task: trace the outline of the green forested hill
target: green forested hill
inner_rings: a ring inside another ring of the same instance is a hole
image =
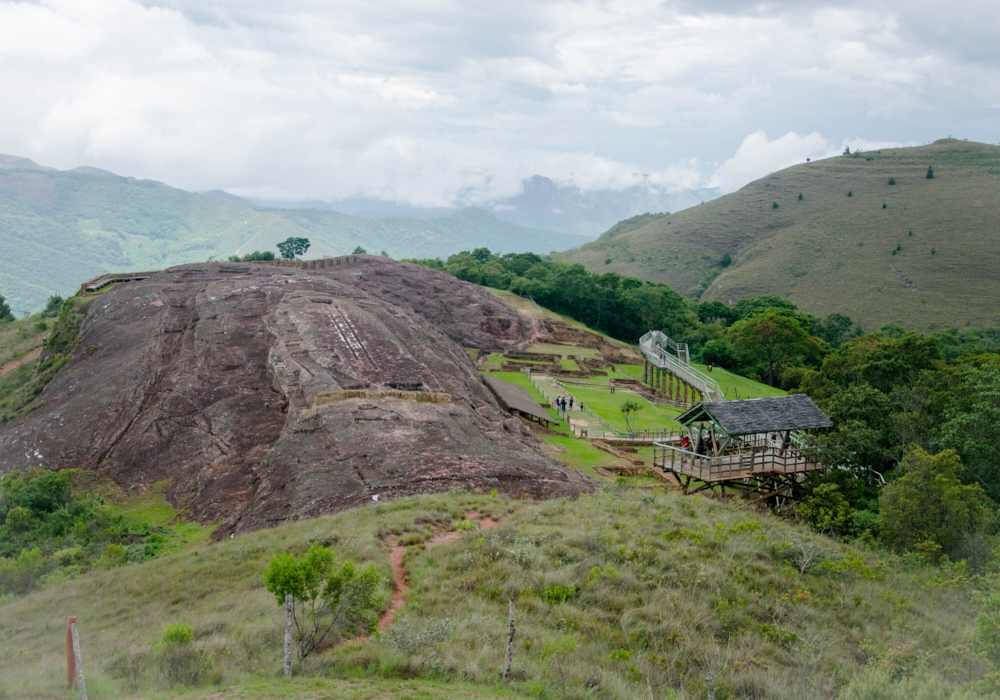
[[[583,239],[575,235],[546,232],[500,221],[484,211],[468,209],[433,218],[398,217],[370,219],[317,210],[259,210],[241,201],[187,192],[158,182],[121,177],[89,167],[63,172],[41,167],[23,158],[1,157],[0,170],[0,290],[17,315],[39,310],[51,294],[69,294],[85,279],[113,270],[152,269],[274,248],[275,243],[293,235],[311,239],[310,257],[345,254],[360,245],[375,253],[384,250],[394,257],[432,257],[482,245],[509,251],[547,252],[571,246]]]
[[[1000,190],[1000,147],[945,138],[927,146],[857,153],[794,166],[756,181],[736,192],[620,234],[613,229],[597,241],[560,255],[560,259],[581,263],[597,273],[612,271],[668,284],[685,295],[730,303],[749,296],[773,294],[789,298],[805,311],[822,316],[837,311],[861,322],[866,331],[891,322],[920,330],[969,325],[982,327],[1000,325]],[[927,179],[928,167],[933,167],[934,178]]]

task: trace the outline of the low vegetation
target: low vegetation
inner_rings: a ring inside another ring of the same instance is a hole
[[[712,673],[717,698],[894,697],[917,682],[944,690],[934,697],[949,698],[957,688],[988,690],[999,648],[990,630],[998,618],[994,576],[957,565],[897,557],[880,549],[850,546],[772,516],[709,500],[611,485],[593,496],[537,504],[458,493],[401,500],[287,525],[109,571],[97,571],[0,606],[0,633],[4,640],[2,689],[10,696],[57,697],[65,676],[59,659],[66,613],[78,615],[91,696],[145,695],[178,684],[241,685],[267,695],[267,679],[281,673],[283,613],[265,579],[269,563],[328,547],[335,561],[377,573],[381,586],[392,587],[388,553],[391,536],[409,543],[404,562],[409,587],[404,604],[385,633],[354,642],[337,641],[295,663],[295,675],[317,682],[284,686],[283,696],[307,697],[323,688],[382,688],[382,683],[455,684],[453,697],[524,695],[532,697],[705,697],[705,677]],[[517,622],[512,682],[506,691],[496,690],[505,652],[508,598],[516,595]],[[484,516],[503,523],[491,531],[478,526]]]

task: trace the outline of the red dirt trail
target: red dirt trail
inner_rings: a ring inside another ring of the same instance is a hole
[[[404,595],[408,587],[403,561],[406,553],[407,547],[398,544],[398,537],[392,536],[386,540],[390,548],[389,558],[393,573],[394,585],[394,591],[389,606],[381,615],[378,626],[380,631],[385,631],[391,624],[397,611],[404,606]],[[425,549],[430,549],[440,544],[457,541],[461,535],[458,531],[451,530],[440,532],[425,544]],[[488,517],[482,517],[478,510],[471,510],[466,515],[467,520],[478,522],[480,530],[488,530],[496,528],[506,517],[499,521],[495,521]]]
[[[0,367],[0,375],[2,375],[17,368],[18,367],[39,357],[42,351],[42,348],[37,348],[27,354]]]

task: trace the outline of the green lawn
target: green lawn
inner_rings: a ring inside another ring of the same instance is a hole
[[[599,416],[623,433],[627,428],[620,410],[622,403],[629,399],[638,399],[646,406],[639,412],[634,421],[635,427],[640,431],[645,429],[652,430],[679,429],[679,424],[672,420],[663,411],[665,407],[656,407],[631,392],[620,392],[611,394],[607,386],[572,384],[567,384],[564,393],[574,396],[577,402],[581,401]],[[575,405],[571,415],[575,418],[580,414]],[[599,426],[593,426],[592,430],[600,430]]]
[[[739,399],[786,395],[786,392],[735,374],[718,367],[709,373],[705,364],[692,363],[692,366],[713,379],[719,384],[727,400],[737,399],[737,391]],[[643,373],[643,365],[617,365],[616,369],[633,379],[642,381]]]
[[[580,367],[575,360],[566,358],[562,358],[561,363],[562,369],[569,371],[579,371]]]
[[[581,357],[596,358],[600,356],[598,349],[563,345],[543,343],[538,343],[527,348],[527,352],[550,354],[554,355],[567,356],[572,355]]]
[[[692,363],[692,366],[714,379],[720,386],[724,393],[724,397],[728,400],[736,399],[757,398],[772,396],[783,396],[786,392],[766,385],[717,367],[712,372],[708,372],[707,365]]]
[[[546,443],[566,448],[566,452],[552,455],[557,459],[568,465],[577,469],[591,477],[599,479],[602,478],[594,471],[595,467],[621,465],[622,461],[610,454],[594,447],[589,440],[577,438],[572,436],[544,435],[543,438]]]

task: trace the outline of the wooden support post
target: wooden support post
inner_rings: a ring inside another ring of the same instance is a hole
[[[684,406],[688,405],[688,387],[687,383],[683,383],[683,403],[686,405]]]
[[[648,359],[644,358],[643,373],[643,383],[648,385],[648,372],[649,366]]]
[[[675,401],[675,378],[672,373],[670,376],[670,381],[669,386],[668,395],[671,401]]]
[[[503,683],[507,683],[511,670],[515,633],[515,595],[511,594],[509,601],[508,633],[505,662],[502,679]]]
[[[88,700],[82,665],[82,658],[79,637],[76,627],[75,618],[69,618],[72,620],[69,624],[72,642],[72,651],[74,659],[76,682],[81,695],[81,700]]]
[[[293,631],[293,620],[294,610],[293,595],[290,593],[286,593],[285,600],[285,618],[284,645],[284,674],[286,678],[291,678],[292,674],[292,653]]]
[[[708,700],[715,700],[714,677],[710,672],[706,678],[707,694]]]

